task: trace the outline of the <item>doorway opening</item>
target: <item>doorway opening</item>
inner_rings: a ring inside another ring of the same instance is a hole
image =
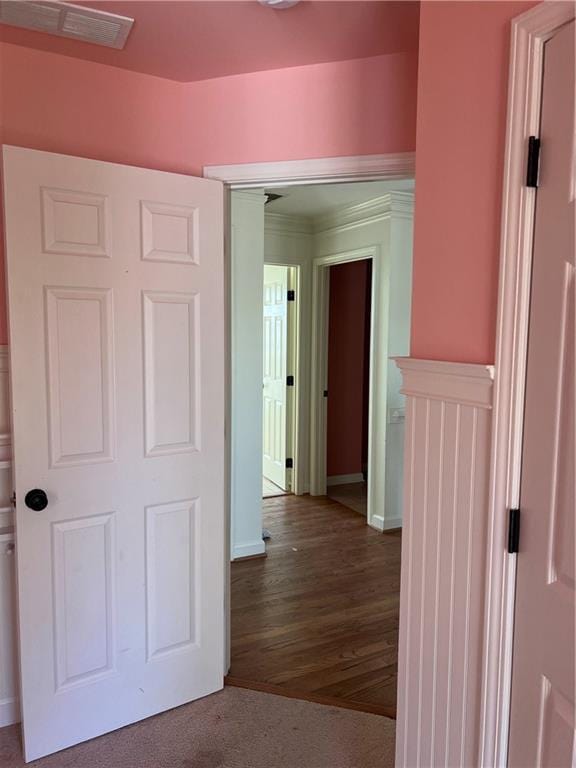
[[[327,268],[329,287],[328,315],[326,472],[327,497],[362,515],[367,517],[368,439],[369,415],[372,263],[371,258],[331,265]]]
[[[400,578],[403,429],[403,398],[393,357],[408,354],[411,281],[413,180],[396,180],[251,189],[231,193],[231,307],[232,536],[230,654],[227,683],[395,717]],[[238,492],[251,476],[251,498]],[[262,446],[251,454],[246,446]]]
[[[263,315],[263,455],[262,459],[263,498],[281,496],[291,492],[294,457],[294,394],[296,383],[296,351],[294,306],[296,298],[297,267],[264,263]]]

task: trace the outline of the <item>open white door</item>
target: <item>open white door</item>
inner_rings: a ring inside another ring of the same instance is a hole
[[[518,554],[509,756],[510,768],[575,766],[576,756],[576,717],[575,640],[576,613],[575,522],[576,503],[575,426],[575,301],[576,297],[575,230],[576,167],[575,162],[575,21],[556,33],[545,45],[545,56],[541,126],[542,157],[536,203],[520,502],[521,510],[520,550]]]
[[[22,703],[25,755],[28,761],[214,692],[223,686],[224,450],[223,193],[219,182],[6,146],[4,150],[4,172],[16,502],[17,560]]]
[[[263,392],[263,475],[282,489],[286,490],[286,433],[287,411],[286,405],[287,367],[287,311],[288,267],[265,265],[264,269]]]

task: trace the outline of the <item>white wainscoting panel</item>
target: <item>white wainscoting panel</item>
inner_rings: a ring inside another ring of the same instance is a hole
[[[10,499],[13,489],[12,478],[10,405],[8,347],[0,345],[0,728],[19,721],[20,717],[18,698],[18,680],[16,634],[16,617],[15,548],[13,507]]]
[[[477,765],[480,718],[482,635],[484,608],[485,538],[488,497],[493,367],[398,358],[397,363],[403,374],[403,392],[406,396],[405,493],[402,562],[396,768],[442,768]]]

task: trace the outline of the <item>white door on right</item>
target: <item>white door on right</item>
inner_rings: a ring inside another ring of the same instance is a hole
[[[576,764],[575,721],[575,473],[575,243],[576,147],[574,111],[575,22],[570,23],[546,43],[541,128],[542,157],[536,207],[521,493],[521,534],[518,561],[509,757],[509,768],[570,768]]]
[[[287,348],[287,312],[288,268],[283,266],[265,265],[264,270],[263,389],[263,476],[282,489],[286,489],[286,424]]]

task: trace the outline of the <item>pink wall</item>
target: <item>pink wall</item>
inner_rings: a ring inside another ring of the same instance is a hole
[[[510,29],[510,20],[535,4],[524,2],[503,2],[424,2],[421,7],[418,91],[413,312],[411,354],[420,358],[487,363],[494,361],[500,228]]]
[[[198,175],[204,164],[228,163],[403,151],[417,148],[417,164],[412,352],[415,357],[493,363],[495,331],[510,19],[533,5],[527,2],[424,2],[421,7],[418,88],[417,137],[415,105],[417,62],[411,53],[241,75],[196,83],[183,84],[11,45],[2,44],[1,118],[4,129],[3,142]],[[0,343],[6,339],[0,306]]]
[[[369,332],[369,298],[371,262],[367,260],[334,266],[330,268],[328,374],[327,476],[360,473],[366,460],[367,449],[367,431]]]
[[[261,72],[192,83],[181,83],[9,44],[0,44],[0,129],[3,143],[170,171],[201,175],[203,165],[407,151],[415,149],[417,58],[416,54],[396,54],[356,60]],[[7,341],[3,290],[0,283],[0,344]]]
[[[4,142],[65,153],[196,174],[201,174],[203,165],[414,150],[415,142],[417,59],[416,54],[394,54],[366,59],[282,69],[191,83],[180,83],[4,43],[1,53],[3,66],[2,95]]]

